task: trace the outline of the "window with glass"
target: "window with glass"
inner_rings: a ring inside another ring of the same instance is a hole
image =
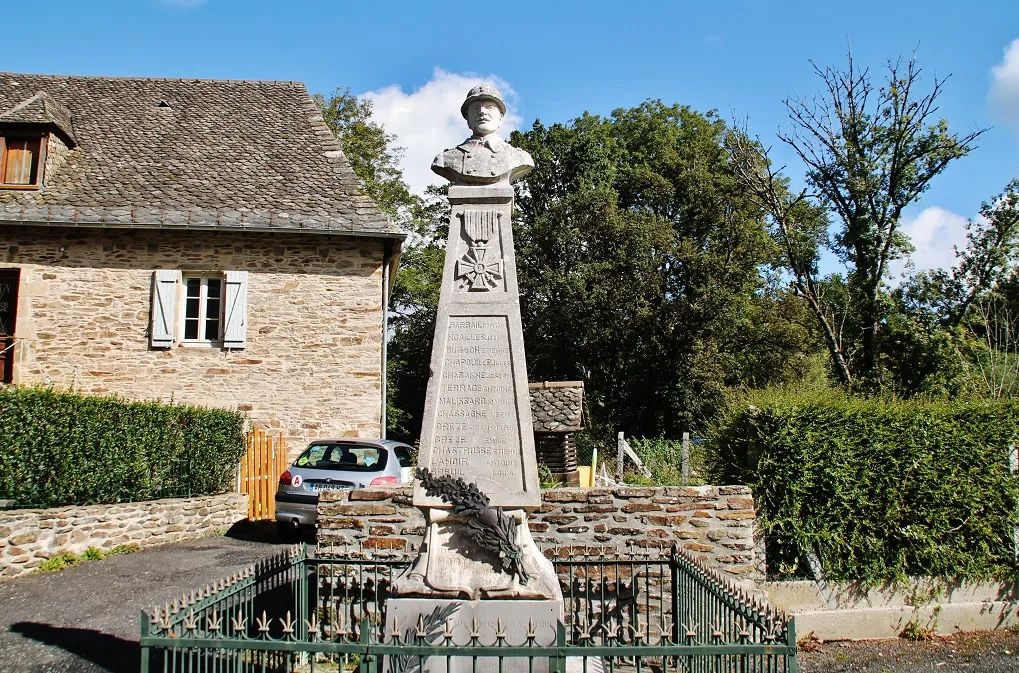
[[[25,137],[9,136],[3,138],[2,153],[0,160],[0,185],[10,187],[32,187],[39,184],[41,137]]]
[[[369,472],[380,471],[385,468],[388,461],[388,452],[384,448],[369,445],[323,443],[310,445],[295,462],[294,466],[316,469]]]
[[[215,343],[221,340],[223,282],[221,276],[184,276],[185,295],[183,341],[194,343]]]

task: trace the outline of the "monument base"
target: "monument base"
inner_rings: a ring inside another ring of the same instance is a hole
[[[405,662],[399,657],[385,657],[383,673],[404,673],[414,667],[416,673],[536,673],[546,673],[550,670],[548,658],[537,658],[532,662],[526,657],[503,657],[501,668],[498,657],[471,657],[470,644],[484,647],[503,646],[526,646],[531,636],[535,646],[555,645],[558,622],[563,620],[563,602],[553,600],[491,600],[473,601],[458,599],[426,598],[392,598],[386,604],[385,642],[392,643],[398,633],[403,644],[417,643],[419,628],[428,644],[439,646],[448,645],[455,656],[436,655],[425,658],[420,669],[416,668],[419,657],[407,657]],[[452,636],[447,640],[447,630]]]
[[[512,510],[504,513],[517,521],[516,543],[523,552],[523,568],[527,575],[526,581],[508,573],[502,568],[502,560],[495,554],[478,547],[468,524],[446,509],[423,507],[428,526],[418,557],[411,567],[393,582],[392,594],[397,597],[487,599],[522,599],[530,601],[548,600],[562,604],[563,595],[553,563],[541,553],[530,534],[525,510]]]

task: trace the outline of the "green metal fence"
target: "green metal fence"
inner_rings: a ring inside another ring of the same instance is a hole
[[[384,623],[391,581],[409,565],[413,557],[369,552],[334,554],[301,546],[141,616],[141,672],[301,672],[355,670],[364,673],[562,673],[726,672],[796,672],[795,623],[678,549],[614,556],[576,554],[574,550],[549,550],[564,592],[565,618],[550,634],[531,622],[524,633],[511,633],[504,623],[452,627],[453,619],[437,610],[413,624]]]

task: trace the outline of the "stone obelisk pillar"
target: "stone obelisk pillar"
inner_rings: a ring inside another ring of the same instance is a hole
[[[451,224],[431,358],[431,374],[426,395],[418,464],[434,474],[456,476],[477,484],[494,506],[532,511],[541,505],[529,398],[511,226],[513,189],[507,184],[487,186],[450,186]],[[427,496],[418,483],[413,500],[417,507],[449,507],[437,498]]]
[[[516,522],[515,541],[522,552],[523,574],[508,573],[498,556],[476,544],[473,531],[440,497],[430,496],[420,484],[415,485],[414,504],[423,510],[428,528],[419,558],[410,570],[395,581],[387,612],[387,635],[414,625],[424,616],[437,614],[468,631],[474,621],[493,632],[481,637],[495,642],[495,625],[503,624],[510,642],[523,641],[530,624],[539,630],[539,642],[554,642],[556,622],[563,617],[563,596],[552,564],[536,548],[527,526],[527,514],[541,505],[525,360],[511,222],[514,192],[511,183],[531,171],[533,164],[528,153],[508,145],[494,134],[506,109],[496,89],[483,85],[471,89],[461,110],[473,133],[464,143],[437,156],[431,168],[451,181],[449,200],[452,210],[421,433],[418,465],[437,477],[449,476],[477,486],[495,508],[500,508]]]

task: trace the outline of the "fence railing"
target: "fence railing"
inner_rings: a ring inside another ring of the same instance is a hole
[[[796,670],[795,622],[750,593],[739,589],[680,549],[616,557],[574,555],[568,550],[550,554],[564,591],[565,615],[556,626],[530,624],[512,629],[505,622],[466,625],[438,608],[411,624],[387,623],[386,611],[392,580],[408,567],[413,558],[400,555],[310,553],[304,546],[291,548],[285,555],[265,562],[141,616],[142,671],[332,671],[357,668],[363,673],[511,673],[564,672],[567,658],[577,657],[585,673],[645,670],[735,672]]]

